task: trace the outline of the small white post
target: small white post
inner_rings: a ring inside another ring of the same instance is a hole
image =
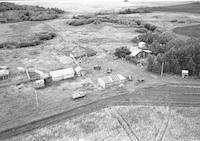
[[[28,80],[30,80],[30,76],[27,69],[26,68],[26,73]]]
[[[36,90],[34,90],[35,94],[36,105],[38,108],[38,95]]]

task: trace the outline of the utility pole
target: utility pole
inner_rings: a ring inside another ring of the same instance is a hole
[[[162,63],[161,74],[161,78],[163,75],[164,67],[164,63]]]
[[[36,105],[38,108],[39,103],[38,105],[38,95],[36,90],[34,90],[35,94]]]

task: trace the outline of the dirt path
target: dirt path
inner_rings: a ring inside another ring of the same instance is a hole
[[[158,105],[179,106],[189,106],[200,107],[200,89],[189,88],[175,87],[165,86],[164,90],[162,86],[158,87],[139,90],[137,92],[133,93],[127,93],[129,92],[124,93],[124,91],[118,91],[116,95],[114,96],[109,97],[105,98],[100,98],[95,100],[91,100],[91,99],[86,102],[79,106],[55,115],[27,123],[27,124],[0,131],[0,139],[4,139],[20,134],[30,131],[37,128],[41,128],[50,124],[56,123],[79,115],[85,113],[89,113],[93,111],[99,110],[103,108],[118,105],[131,105],[129,104],[138,105]],[[187,91],[195,92],[195,94],[187,94],[187,92],[185,89],[189,90]],[[169,92],[174,91],[176,92],[171,93]],[[182,91],[186,91],[185,93]]]

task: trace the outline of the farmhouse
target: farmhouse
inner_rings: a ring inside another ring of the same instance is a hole
[[[126,78],[123,76],[119,74],[114,74],[116,75],[105,76],[107,77],[98,78],[97,82],[99,86],[104,87],[102,88],[106,88],[116,85],[118,85],[125,82]]]
[[[130,53],[130,55],[137,58],[146,58],[148,55],[152,53],[152,51],[148,50],[141,49],[136,47],[134,47],[130,48],[131,55]]]
[[[75,72],[73,68],[69,68],[67,69],[63,69],[49,72],[49,74],[53,81],[60,81],[61,80],[73,78],[75,76]]]
[[[139,42],[138,44],[138,48],[142,49],[146,48],[146,43],[144,42]]]

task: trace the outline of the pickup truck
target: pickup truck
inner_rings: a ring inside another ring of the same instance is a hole
[[[76,99],[81,98],[86,96],[86,92],[85,91],[82,91],[72,94],[72,99]]]

